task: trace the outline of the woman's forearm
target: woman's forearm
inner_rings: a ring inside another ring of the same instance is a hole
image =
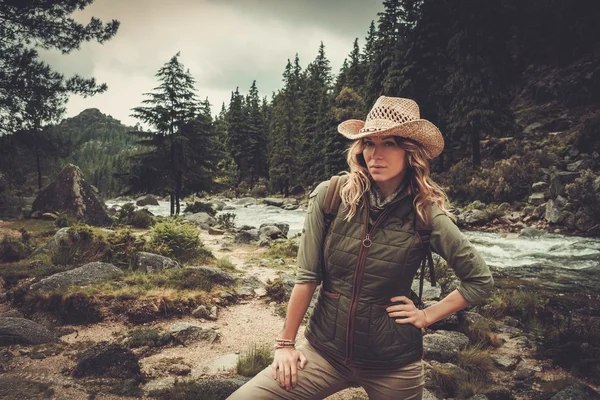
[[[460,310],[468,306],[469,304],[458,290],[454,290],[454,291],[437,303],[424,309],[426,327]]]
[[[309,282],[307,283],[296,283],[290,296],[287,309],[286,318],[283,329],[281,333],[280,338],[284,339],[295,340],[299,328],[310,303],[314,292],[317,286],[317,282]]]

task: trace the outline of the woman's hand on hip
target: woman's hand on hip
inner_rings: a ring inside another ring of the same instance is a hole
[[[300,368],[304,368],[308,361],[302,353],[294,348],[281,348],[275,350],[274,359],[272,366],[272,375],[273,379],[278,380],[281,387],[284,387],[288,391],[297,385],[297,374],[298,362],[300,362]]]
[[[392,303],[398,303],[385,308],[390,318],[394,318],[396,323],[401,324],[405,324],[409,323],[418,328],[424,328],[428,326],[427,317],[425,310],[421,310],[416,307],[411,299],[405,296],[398,296],[390,299]]]

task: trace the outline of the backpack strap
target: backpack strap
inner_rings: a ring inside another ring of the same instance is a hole
[[[327,233],[332,222],[335,218],[337,214],[339,207],[341,203],[341,197],[340,193],[342,187],[348,179],[347,175],[336,175],[331,177],[330,181],[322,207],[323,212],[324,216],[325,228],[325,233]]]
[[[427,267],[429,265],[429,270],[430,282],[432,286],[436,286],[436,281],[434,269],[432,253],[430,244],[431,232],[432,232],[431,217],[426,223],[415,211],[416,225],[416,232],[423,249],[423,257],[421,263],[420,280],[419,284],[418,305],[422,307],[422,296],[424,284],[424,280]],[[429,213],[430,208],[426,207],[424,212]]]

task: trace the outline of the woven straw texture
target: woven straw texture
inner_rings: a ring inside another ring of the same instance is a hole
[[[441,133],[435,125],[428,121],[420,118],[420,112],[417,103],[410,99],[381,96],[376,102],[364,121],[360,120],[349,120],[341,123],[338,127],[338,131],[347,138],[354,140],[370,136],[399,136],[411,139],[423,145],[430,159],[436,157],[443,151],[444,141]]]

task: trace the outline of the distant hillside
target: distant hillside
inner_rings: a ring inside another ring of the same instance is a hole
[[[125,126],[118,120],[104,114],[97,109],[93,108],[84,110],[77,116],[63,120],[60,124],[52,128],[53,132],[71,144],[74,150],[64,161],[75,164],[80,167],[87,181],[97,187],[101,194],[105,198],[114,196],[120,192],[122,188],[120,182],[114,177],[115,173],[123,172],[126,164],[127,154],[134,146],[133,134],[126,133],[136,128]]]

